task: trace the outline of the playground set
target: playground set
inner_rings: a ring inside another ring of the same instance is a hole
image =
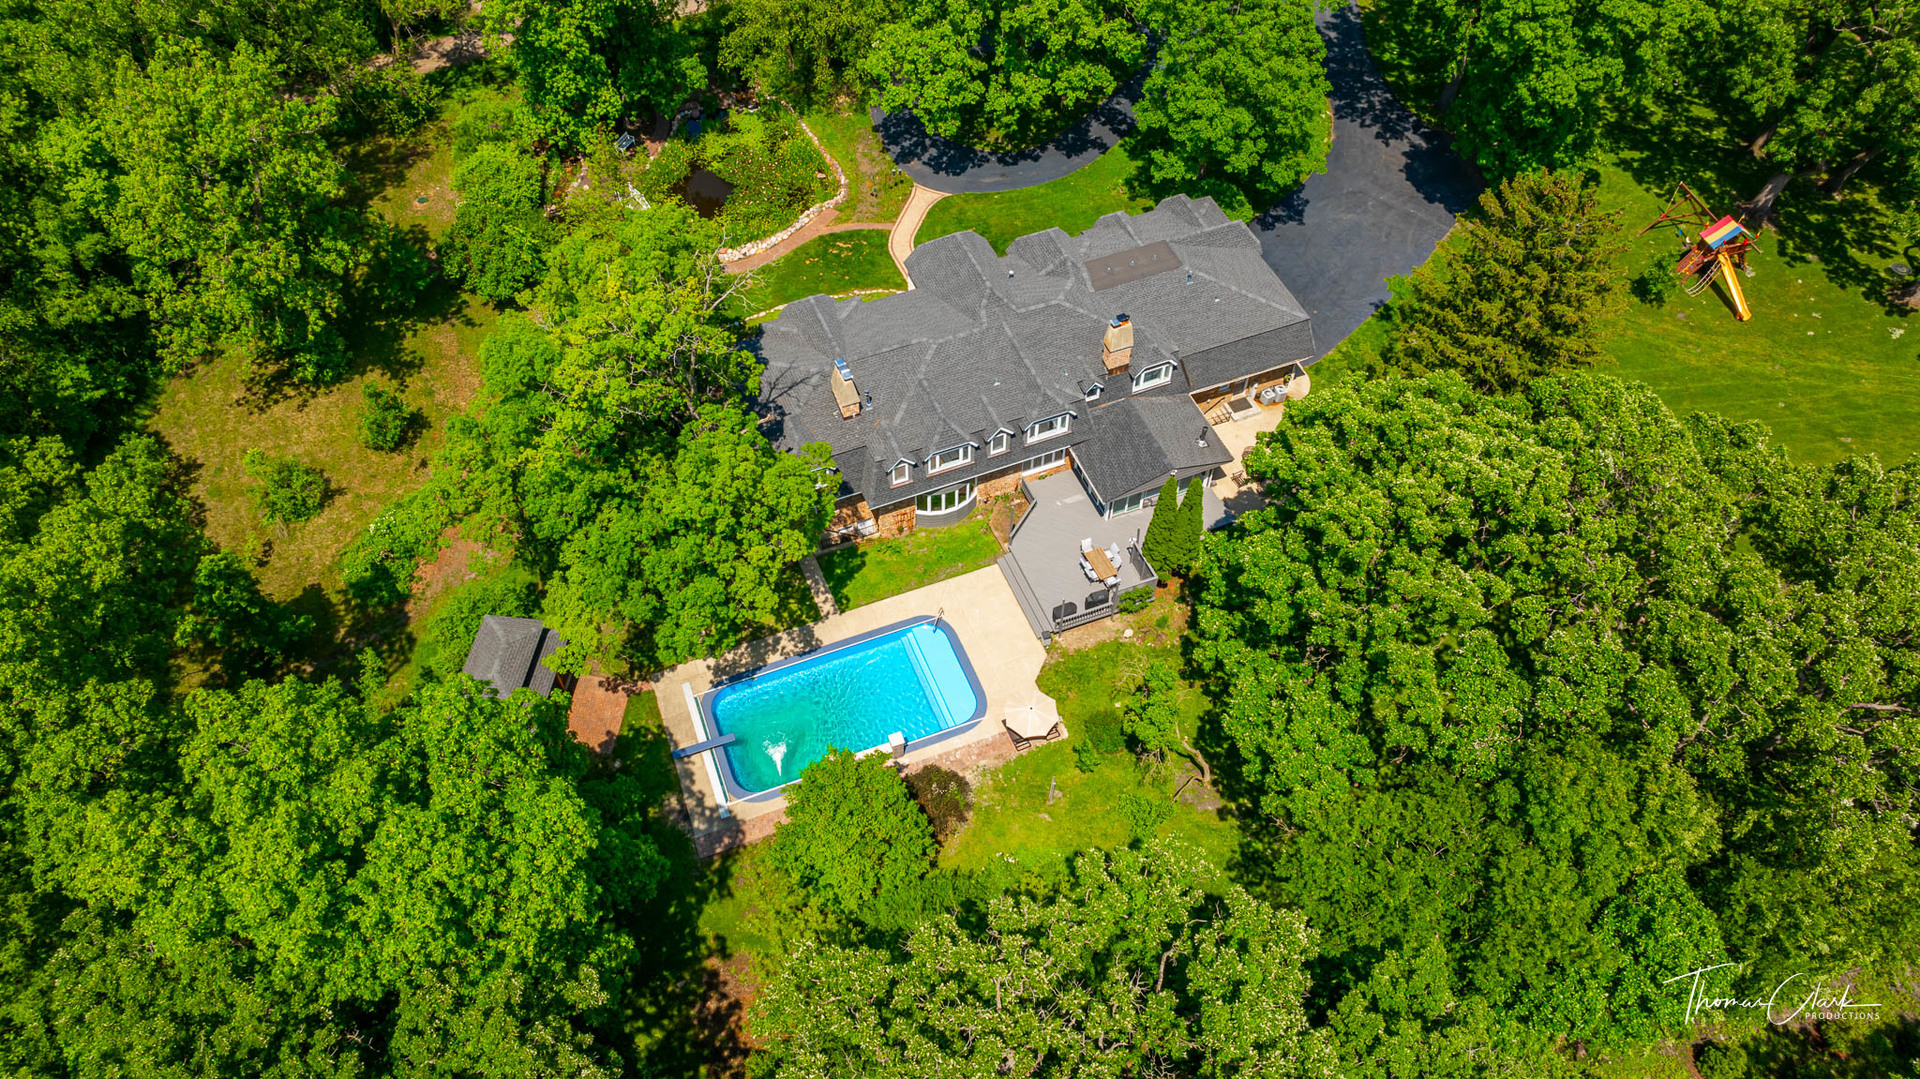
[[[1716,216],[1701,199],[1683,181],[1678,186],[1673,200],[1660,215],[1636,234],[1642,235],[1663,224],[1673,223],[1678,237],[1689,246],[1675,267],[1675,272],[1685,281],[1688,295],[1696,295],[1709,288],[1717,276],[1738,321],[1749,321],[1752,315],[1734,272],[1736,268],[1750,276],[1753,272],[1746,262],[1756,239],[1743,223],[1731,216]],[[1697,229],[1697,238],[1688,240],[1687,225]]]

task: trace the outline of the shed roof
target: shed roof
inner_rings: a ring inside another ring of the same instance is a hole
[[[518,688],[526,687],[543,696],[550,694],[557,677],[544,661],[567,642],[536,619],[488,615],[483,618],[463,668],[464,673],[489,684],[495,696],[504,698]]]

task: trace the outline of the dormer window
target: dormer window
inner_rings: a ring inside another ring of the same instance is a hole
[[[1026,435],[1026,443],[1032,443],[1067,433],[1070,428],[1071,413],[1066,413],[1041,420],[1029,426]]]
[[[1143,371],[1133,379],[1132,388],[1135,393],[1161,385],[1165,384],[1173,379],[1174,365],[1170,364],[1160,364]]]
[[[891,472],[891,486],[899,486],[907,484],[911,478],[911,464],[903,459],[895,465]]]
[[[928,474],[936,474],[969,463],[973,460],[973,444],[965,444],[933,454],[928,462]]]
[[[1101,385],[1096,383],[1085,390],[1084,394],[1085,400],[1090,402],[1095,401],[1100,397],[1103,389]]]
[[[1005,453],[1009,449],[1011,432],[1001,429],[991,436],[988,445],[989,456]]]

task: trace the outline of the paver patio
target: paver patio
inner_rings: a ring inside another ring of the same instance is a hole
[[[936,761],[1000,756],[992,742],[1009,743],[1000,719],[1007,703],[1037,692],[1036,679],[1045,657],[999,567],[988,567],[850,610],[783,634],[744,645],[716,659],[692,661],[665,671],[653,681],[663,722],[675,750],[698,743],[699,727],[687,703],[728,677],[894,623],[939,614],[968,654],[986,697],[986,713],[970,731],[907,753],[903,762],[909,768]],[[674,761],[681,783],[686,823],[702,853],[767,835],[786,807],[784,796],[726,804],[716,791],[702,755]]]

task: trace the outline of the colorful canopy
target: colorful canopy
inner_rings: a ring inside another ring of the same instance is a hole
[[[1732,216],[1726,216],[1702,231],[1702,238],[1710,248],[1716,249],[1740,235],[1745,230]]]

